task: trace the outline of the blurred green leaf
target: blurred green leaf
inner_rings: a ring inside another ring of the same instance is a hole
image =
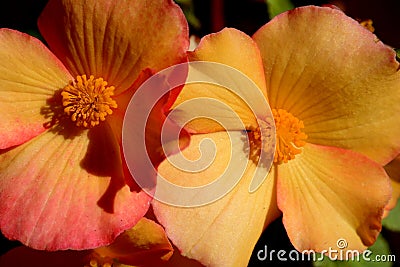
[[[40,33],[41,32],[39,32],[36,30],[30,30],[26,31],[26,33],[34,37],[35,37],[43,42],[44,42],[44,39]]]
[[[294,7],[290,0],[266,0],[267,5],[268,7],[268,11],[270,19],[271,19],[277,15],[286,11],[289,10],[293,9]]]
[[[389,214],[386,218],[382,220],[382,225],[386,228],[392,231],[400,232],[400,201],[399,199],[395,208],[389,212]],[[397,53],[397,57],[400,58],[400,50],[397,50],[396,53]]]
[[[396,53],[396,57],[397,61],[400,61],[400,49],[396,48],[398,49],[394,49]]]
[[[360,253],[359,260],[337,261],[330,260],[326,255],[322,261],[317,261],[313,262],[313,267],[391,267],[394,263],[388,260],[386,261],[378,261],[386,258],[387,260],[390,253],[389,246],[385,239],[379,234],[377,241],[370,247],[367,249],[371,252],[365,252],[364,256]]]
[[[192,0],[175,0],[175,1],[181,8],[187,20],[189,25],[190,25],[195,29],[200,29],[201,27],[201,23],[199,19],[195,16],[194,7]]]

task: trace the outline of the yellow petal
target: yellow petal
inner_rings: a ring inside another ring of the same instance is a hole
[[[200,62],[196,65],[190,65],[188,82],[183,89],[174,105],[175,112],[179,112],[175,121],[181,121],[186,122],[190,119],[197,118],[196,120],[189,123],[188,127],[196,132],[212,132],[224,129],[235,130],[245,127],[257,126],[255,115],[258,111],[260,106],[268,105],[265,96],[265,82],[259,50],[253,40],[245,34],[235,29],[227,28],[219,32],[208,35],[203,38],[195,51],[190,53],[189,57],[192,62]],[[205,64],[200,61],[206,61],[220,63],[219,67]],[[186,101],[193,101],[188,106],[178,106]],[[208,118],[199,118],[201,115]],[[235,119],[238,115],[240,120]]]
[[[116,87],[116,95],[129,88],[138,76],[141,70],[148,68],[158,71],[169,66],[186,60],[186,50],[189,44],[187,24],[180,8],[173,1],[158,0],[136,1],[122,1],[86,0],[78,4],[73,0],[51,0],[45,8],[38,21],[39,28],[50,47],[68,68],[74,76],[85,74],[103,78],[110,84]]]
[[[140,265],[153,266],[157,264],[160,264],[169,259],[173,253],[173,249],[162,227],[152,220],[143,217],[133,228],[126,231],[115,239],[115,240],[111,245],[95,249],[94,252],[103,257],[109,257],[115,259],[119,262],[128,265]]]
[[[253,40],[248,36],[242,32],[233,28],[225,28],[219,32],[210,34],[202,38],[201,41],[195,51],[189,53],[189,57],[190,61],[208,61],[222,63],[230,66],[242,72],[255,82],[260,89],[264,92],[266,91],[265,79],[263,73],[262,59],[261,58],[260,52]]]
[[[19,32],[7,29],[0,29],[0,109],[2,112],[0,123],[0,149],[4,149],[16,145],[20,144],[34,137],[45,130],[45,124],[50,119],[46,117],[46,111],[47,101],[52,97],[55,91],[65,86],[70,78],[69,73],[57,58],[37,39]]]
[[[213,141],[216,147],[215,160],[200,172],[196,172],[191,168],[190,163],[186,165],[177,165],[181,168],[186,166],[186,171],[178,169],[165,160],[158,168],[160,175],[172,182],[185,187],[207,186],[222,174],[231,172],[230,178],[234,179],[233,173],[239,173],[240,182],[228,193],[223,186],[213,192],[214,200],[197,207],[190,206],[191,201],[198,204],[198,198],[206,198],[207,192],[192,195],[180,194],[175,197],[181,199],[188,197],[185,208],[166,204],[163,198],[159,198],[158,187],[152,204],[157,218],[166,229],[167,234],[183,255],[196,260],[207,266],[246,266],[250,257],[255,244],[262,232],[266,218],[268,223],[279,215],[276,205],[275,179],[273,175],[267,178],[265,182],[253,193],[249,193],[249,186],[257,166],[249,159],[243,149],[242,132],[231,133],[230,138],[227,132],[218,132],[216,133],[194,135],[188,148],[183,151],[183,155],[190,160],[198,160],[199,156],[207,157],[206,153],[211,149],[201,151],[201,142],[205,138]],[[228,163],[234,160],[245,162],[244,167],[236,164],[228,170]],[[176,158],[180,155],[175,155],[168,158],[175,164],[181,163]],[[196,166],[202,166],[204,162],[199,160]]]
[[[340,239],[345,239],[347,243],[346,249],[362,250],[374,243],[381,228],[381,219],[384,208],[390,197],[391,191],[389,179],[381,166],[358,153],[342,149],[308,144],[304,147],[304,151],[293,160],[278,167],[278,181],[277,185],[278,199],[278,205],[283,213],[283,222],[292,243],[298,251],[313,249],[320,252],[330,248],[339,249],[336,242]]]
[[[271,107],[284,109],[303,121],[309,142],[317,144],[347,148],[360,152],[383,164],[387,163],[398,153],[399,145],[400,125],[397,120],[400,109],[400,77],[398,72],[399,66],[393,50],[377,40],[376,36],[337,9],[314,7],[309,6],[296,9],[276,17],[256,33],[253,38],[259,46],[262,55]]]

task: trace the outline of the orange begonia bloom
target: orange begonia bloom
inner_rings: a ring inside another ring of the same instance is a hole
[[[215,109],[215,118],[227,118],[237,114],[246,126],[242,130],[224,124],[226,129],[208,119],[194,119],[186,125],[193,133],[191,144],[183,153],[190,161],[199,158],[199,145],[203,138],[212,139],[216,147],[215,159],[207,169],[197,172],[186,172],[173,166],[166,160],[157,169],[164,178],[183,186],[207,184],[224,172],[231,157],[242,157],[249,162],[241,180],[227,195],[210,204],[193,208],[175,207],[153,199],[154,214],[164,226],[169,237],[185,256],[198,260],[208,266],[246,266],[253,248],[265,226],[283,213],[283,223],[294,247],[300,251],[311,249],[318,251],[338,248],[338,240],[345,239],[347,243],[346,249],[362,250],[374,243],[381,229],[381,220],[384,208],[391,195],[390,182],[382,166],[386,164],[397,155],[400,147],[398,115],[400,111],[400,77],[394,51],[378,40],[376,36],[337,9],[308,6],[292,10],[276,17],[256,32],[252,38],[237,30],[229,29],[204,37],[197,48],[189,57],[191,61],[214,61],[236,68],[252,79],[264,95],[272,110],[276,128],[276,149],[274,163],[263,184],[253,193],[249,193],[249,185],[257,168],[257,158],[239,143],[245,133],[250,138],[250,151],[258,153],[265,148],[258,146],[260,138],[267,138],[257,135],[259,125],[255,117],[262,118],[263,114],[253,114],[238,96],[216,86],[192,84],[184,87],[173,108],[177,109],[175,119],[182,125],[188,117],[195,118],[202,108],[208,108],[208,114],[212,114],[212,105],[186,109],[179,104],[201,97],[208,97],[227,104],[236,113]],[[179,114],[186,119],[179,122]]]
[[[171,0],[118,0],[114,1],[98,0],[50,0],[38,21],[39,28],[50,49],[37,39],[22,33],[8,29],[0,29],[0,108],[3,112],[0,124],[0,225],[2,233],[9,239],[16,239],[33,248],[50,250],[67,249],[88,249],[108,244],[123,231],[132,227],[141,219],[148,209],[151,197],[139,188],[128,171],[121,152],[122,125],[126,107],[131,97],[142,82],[156,71],[187,60],[188,28],[182,10]],[[156,166],[164,156],[157,147],[160,143],[151,143],[150,157]],[[164,118],[162,105],[157,105],[157,110],[152,113],[150,120],[161,124]],[[147,134],[159,137],[161,125],[148,124]],[[165,97],[162,101],[172,101],[175,93]]]

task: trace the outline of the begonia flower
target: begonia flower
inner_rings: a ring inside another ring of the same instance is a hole
[[[75,267],[90,267],[147,266],[156,266],[161,265],[171,258],[173,249],[163,229],[160,225],[149,219],[144,217],[131,229],[127,230],[120,235],[109,245],[91,250],[75,251],[58,251],[52,252],[36,250],[26,247],[17,247],[0,257],[0,265],[6,267],[33,266],[42,267]]]
[[[55,250],[66,249],[88,249],[110,244],[121,232],[134,226],[148,210],[151,197],[136,185],[124,162],[121,145],[123,117],[130,99],[142,82],[152,74],[173,64],[187,61],[186,51],[189,45],[187,24],[180,8],[170,0],[119,0],[115,1],[99,0],[50,0],[39,18],[38,26],[49,48],[37,39],[20,32],[8,29],[0,29],[0,107],[3,113],[0,123],[0,228],[6,238],[20,240],[24,245],[37,249]],[[162,105],[172,101],[177,92],[173,91],[161,99],[150,116],[146,131],[147,145],[153,148],[148,154],[156,166],[164,156],[159,148],[160,142],[156,141],[165,117]],[[155,176],[147,179],[155,180]]]
[[[215,145],[214,161],[205,170],[185,172],[183,165],[178,169],[166,160],[158,168],[161,177],[181,186],[191,187],[210,183],[224,173],[232,157],[240,157],[247,161],[247,167],[240,181],[228,194],[214,202],[202,206],[189,208],[170,205],[154,199],[152,203],[156,217],[166,229],[167,234],[183,255],[197,260],[207,266],[247,266],[253,248],[265,226],[281,215],[289,238],[296,249],[322,252],[329,249],[362,250],[374,243],[380,231],[383,211],[391,195],[391,186],[383,167],[397,155],[400,147],[398,115],[400,111],[400,77],[394,51],[378,40],[375,35],[337,9],[309,6],[295,9],[279,15],[257,31],[252,38],[237,30],[229,29],[204,37],[195,51],[188,56],[191,61],[213,61],[235,68],[253,80],[271,107],[276,127],[276,146],[273,165],[266,179],[255,192],[249,193],[249,185],[256,170],[264,167],[257,162],[257,157],[265,147],[260,146],[261,141],[269,142],[268,136],[260,135],[260,128],[268,121],[263,121],[264,114],[254,114],[239,96],[219,86],[192,84],[185,86],[173,106],[174,119],[193,133],[190,145],[182,154],[191,161],[200,158],[199,146],[203,139],[211,139]],[[213,109],[213,105],[181,105],[186,101],[206,97],[224,103],[232,109]],[[228,118],[239,116],[245,127],[240,130],[237,125],[221,125],[211,120],[217,118]],[[205,107],[211,119],[196,118]],[[244,147],[241,141],[247,133],[250,147]],[[168,158],[172,161],[178,154]],[[194,118],[187,123],[187,118]]]

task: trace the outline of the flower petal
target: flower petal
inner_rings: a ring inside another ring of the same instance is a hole
[[[348,245],[346,249],[362,250],[374,243],[381,229],[381,219],[384,208],[390,197],[391,191],[389,180],[382,167],[361,154],[343,149],[307,144],[302,154],[296,156],[296,159],[278,166],[278,181],[277,185],[278,197],[278,205],[283,213],[283,222],[292,243],[298,251],[313,249],[320,252],[329,248],[338,249],[337,243],[339,239],[345,239]]]
[[[396,158],[391,161],[391,162],[384,166],[384,169],[391,179],[392,188],[393,188],[392,196],[388,204],[385,209],[384,216],[385,218],[389,213],[396,205],[400,196],[400,156],[397,156]]]
[[[187,24],[184,16],[180,8],[170,0],[124,1],[86,0],[79,4],[72,0],[53,0],[48,3],[38,21],[40,30],[50,47],[74,75],[86,74],[104,78],[110,84],[116,87],[116,95],[130,87],[143,69],[150,68],[157,71],[169,66],[186,60],[185,52],[189,45]]]
[[[304,121],[305,129],[309,142],[317,144],[347,148],[361,152],[384,165],[398,154],[400,127],[396,120],[400,111],[400,77],[398,72],[399,66],[393,50],[377,40],[376,36],[337,9],[314,7],[300,7],[276,17],[257,32],[253,37],[259,46],[263,59],[267,80],[268,94],[272,108],[282,108]]]
[[[231,28],[226,28],[219,32],[208,35],[203,38],[195,51],[189,54],[190,61],[204,61],[221,63],[227,66],[219,68],[209,66],[204,63],[205,67],[196,68],[193,64],[189,66],[196,71],[189,72],[189,79],[195,83],[185,85],[173,107],[177,113],[173,120],[184,123],[190,119],[197,118],[197,119],[188,123],[187,127],[193,131],[200,133],[213,132],[225,129],[230,130],[240,130],[244,127],[257,126],[254,113],[250,108],[256,108],[254,104],[248,107],[248,102],[262,99],[266,102],[266,95],[265,82],[260,54],[256,45],[252,39],[244,33],[238,30]],[[188,106],[178,106],[186,101],[193,101]],[[229,75],[232,68],[238,72],[233,75]],[[202,76],[210,77],[210,81],[204,80]],[[250,87],[248,85],[249,81],[256,84]],[[242,123],[238,123],[236,117],[239,116]],[[227,86],[234,85],[238,90]],[[200,116],[209,118],[198,118]],[[201,98],[204,98],[201,103]]]
[[[197,160],[201,153],[206,153],[210,150],[198,151],[204,138],[211,140],[215,143],[216,148],[215,160],[201,172],[184,171],[175,167],[165,160],[159,167],[159,173],[169,181],[184,187],[195,187],[207,185],[215,180],[223,173],[233,173],[244,174],[239,176],[240,180],[229,192],[223,188],[212,193],[215,201],[196,207],[190,206],[191,201],[195,202],[196,198],[203,198],[206,194],[189,195],[186,208],[166,204],[164,199],[159,197],[157,193],[152,203],[155,215],[165,228],[168,236],[181,252],[183,256],[197,260],[207,266],[246,266],[251,255],[253,248],[262,232],[266,218],[268,223],[280,215],[276,207],[276,199],[275,180],[273,176],[269,177],[255,193],[249,193],[249,185],[257,166],[252,161],[248,161],[247,156],[243,149],[242,132],[231,132],[231,141],[226,131],[208,134],[201,134],[192,136],[190,146],[183,151],[183,155],[189,160]],[[242,170],[236,163],[230,171],[226,169],[231,160],[237,160],[245,163]],[[179,154],[167,158],[174,163]],[[186,198],[185,194],[179,194],[177,198]],[[189,170],[191,166],[187,164],[185,169]],[[196,163],[201,166],[201,161]],[[179,168],[185,167],[180,164]],[[229,175],[232,179],[234,175]]]
[[[124,181],[119,147],[108,125],[104,123],[90,130],[79,130],[69,121],[47,131],[28,142],[13,149],[0,154],[0,208],[2,216],[0,222],[1,229],[5,236],[11,239],[16,239],[33,248],[50,250],[67,249],[86,249],[108,244],[122,231],[132,227],[147,212],[150,197],[139,189],[131,191]]]
[[[118,262],[128,265],[137,266],[153,266],[164,263],[166,261],[173,255],[173,249],[162,227],[152,220],[143,217],[133,228],[126,231],[115,239],[113,243],[108,246],[95,249],[94,252],[103,257],[109,257],[114,259],[118,259]]]
[[[392,191],[392,197],[391,197],[389,202],[385,207],[383,218],[386,218],[390,213],[393,209],[395,209],[398,204],[400,197],[400,183],[396,181],[392,180],[391,179]],[[398,220],[397,221],[398,223]]]
[[[7,29],[0,29],[0,108],[3,112],[0,122],[0,150],[23,143],[39,134],[45,130],[45,123],[47,122],[45,106],[48,99],[53,95],[55,91],[65,86],[70,78],[69,73],[58,59],[37,39],[25,34],[15,31]]]

